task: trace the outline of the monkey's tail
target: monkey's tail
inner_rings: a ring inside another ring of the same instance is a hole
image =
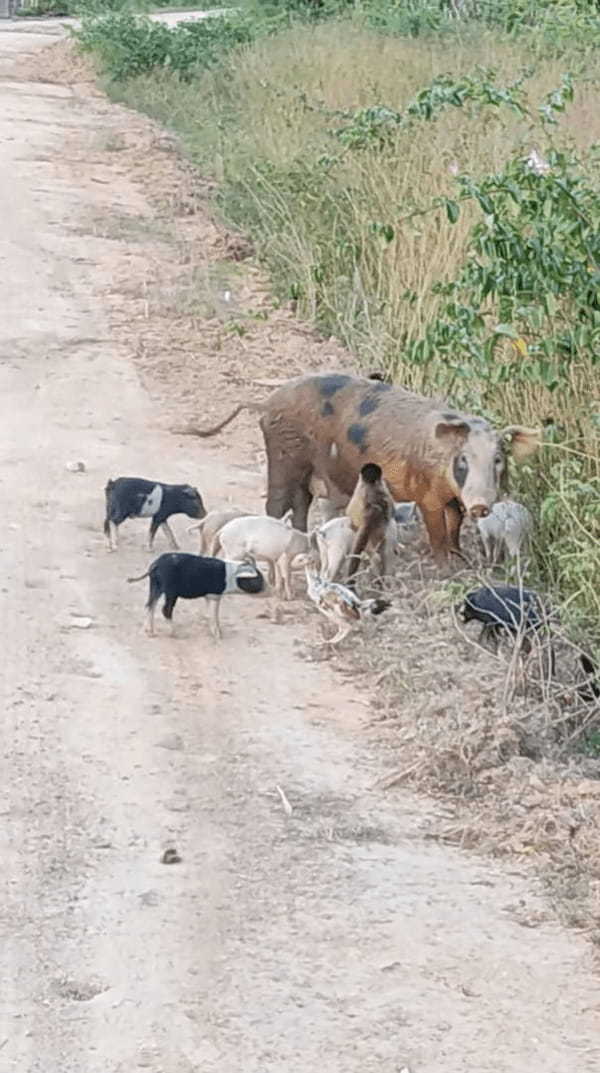
[[[130,577],[126,579],[128,583],[133,583],[138,582],[146,578],[150,575],[150,569],[138,577]]]
[[[226,417],[221,422],[214,426],[205,429],[201,429],[194,426],[189,426],[186,428],[174,428],[170,431],[175,434],[194,436],[202,438],[210,437],[217,434],[235,419],[243,410],[256,411],[262,411],[265,404],[245,402],[240,404]]]

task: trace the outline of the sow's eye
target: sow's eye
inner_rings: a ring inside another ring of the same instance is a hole
[[[504,460],[502,454],[498,454],[495,456],[494,463],[496,467],[496,468],[500,468],[503,466]]]
[[[468,461],[464,453],[455,457],[453,465],[453,473],[454,479],[459,487],[463,487],[467,479],[469,468]]]

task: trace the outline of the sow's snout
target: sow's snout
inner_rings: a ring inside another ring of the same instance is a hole
[[[469,514],[472,519],[475,520],[481,519],[487,517],[490,513],[490,508],[483,504],[476,504],[469,509]]]

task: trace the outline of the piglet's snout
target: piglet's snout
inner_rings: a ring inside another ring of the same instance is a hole
[[[470,508],[469,513],[472,519],[476,520],[487,517],[490,513],[490,508],[483,504],[477,504]]]

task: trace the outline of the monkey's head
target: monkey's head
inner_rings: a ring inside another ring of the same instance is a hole
[[[377,484],[382,478],[382,471],[380,466],[374,463],[367,463],[361,468],[360,475],[364,482],[368,484]]]

